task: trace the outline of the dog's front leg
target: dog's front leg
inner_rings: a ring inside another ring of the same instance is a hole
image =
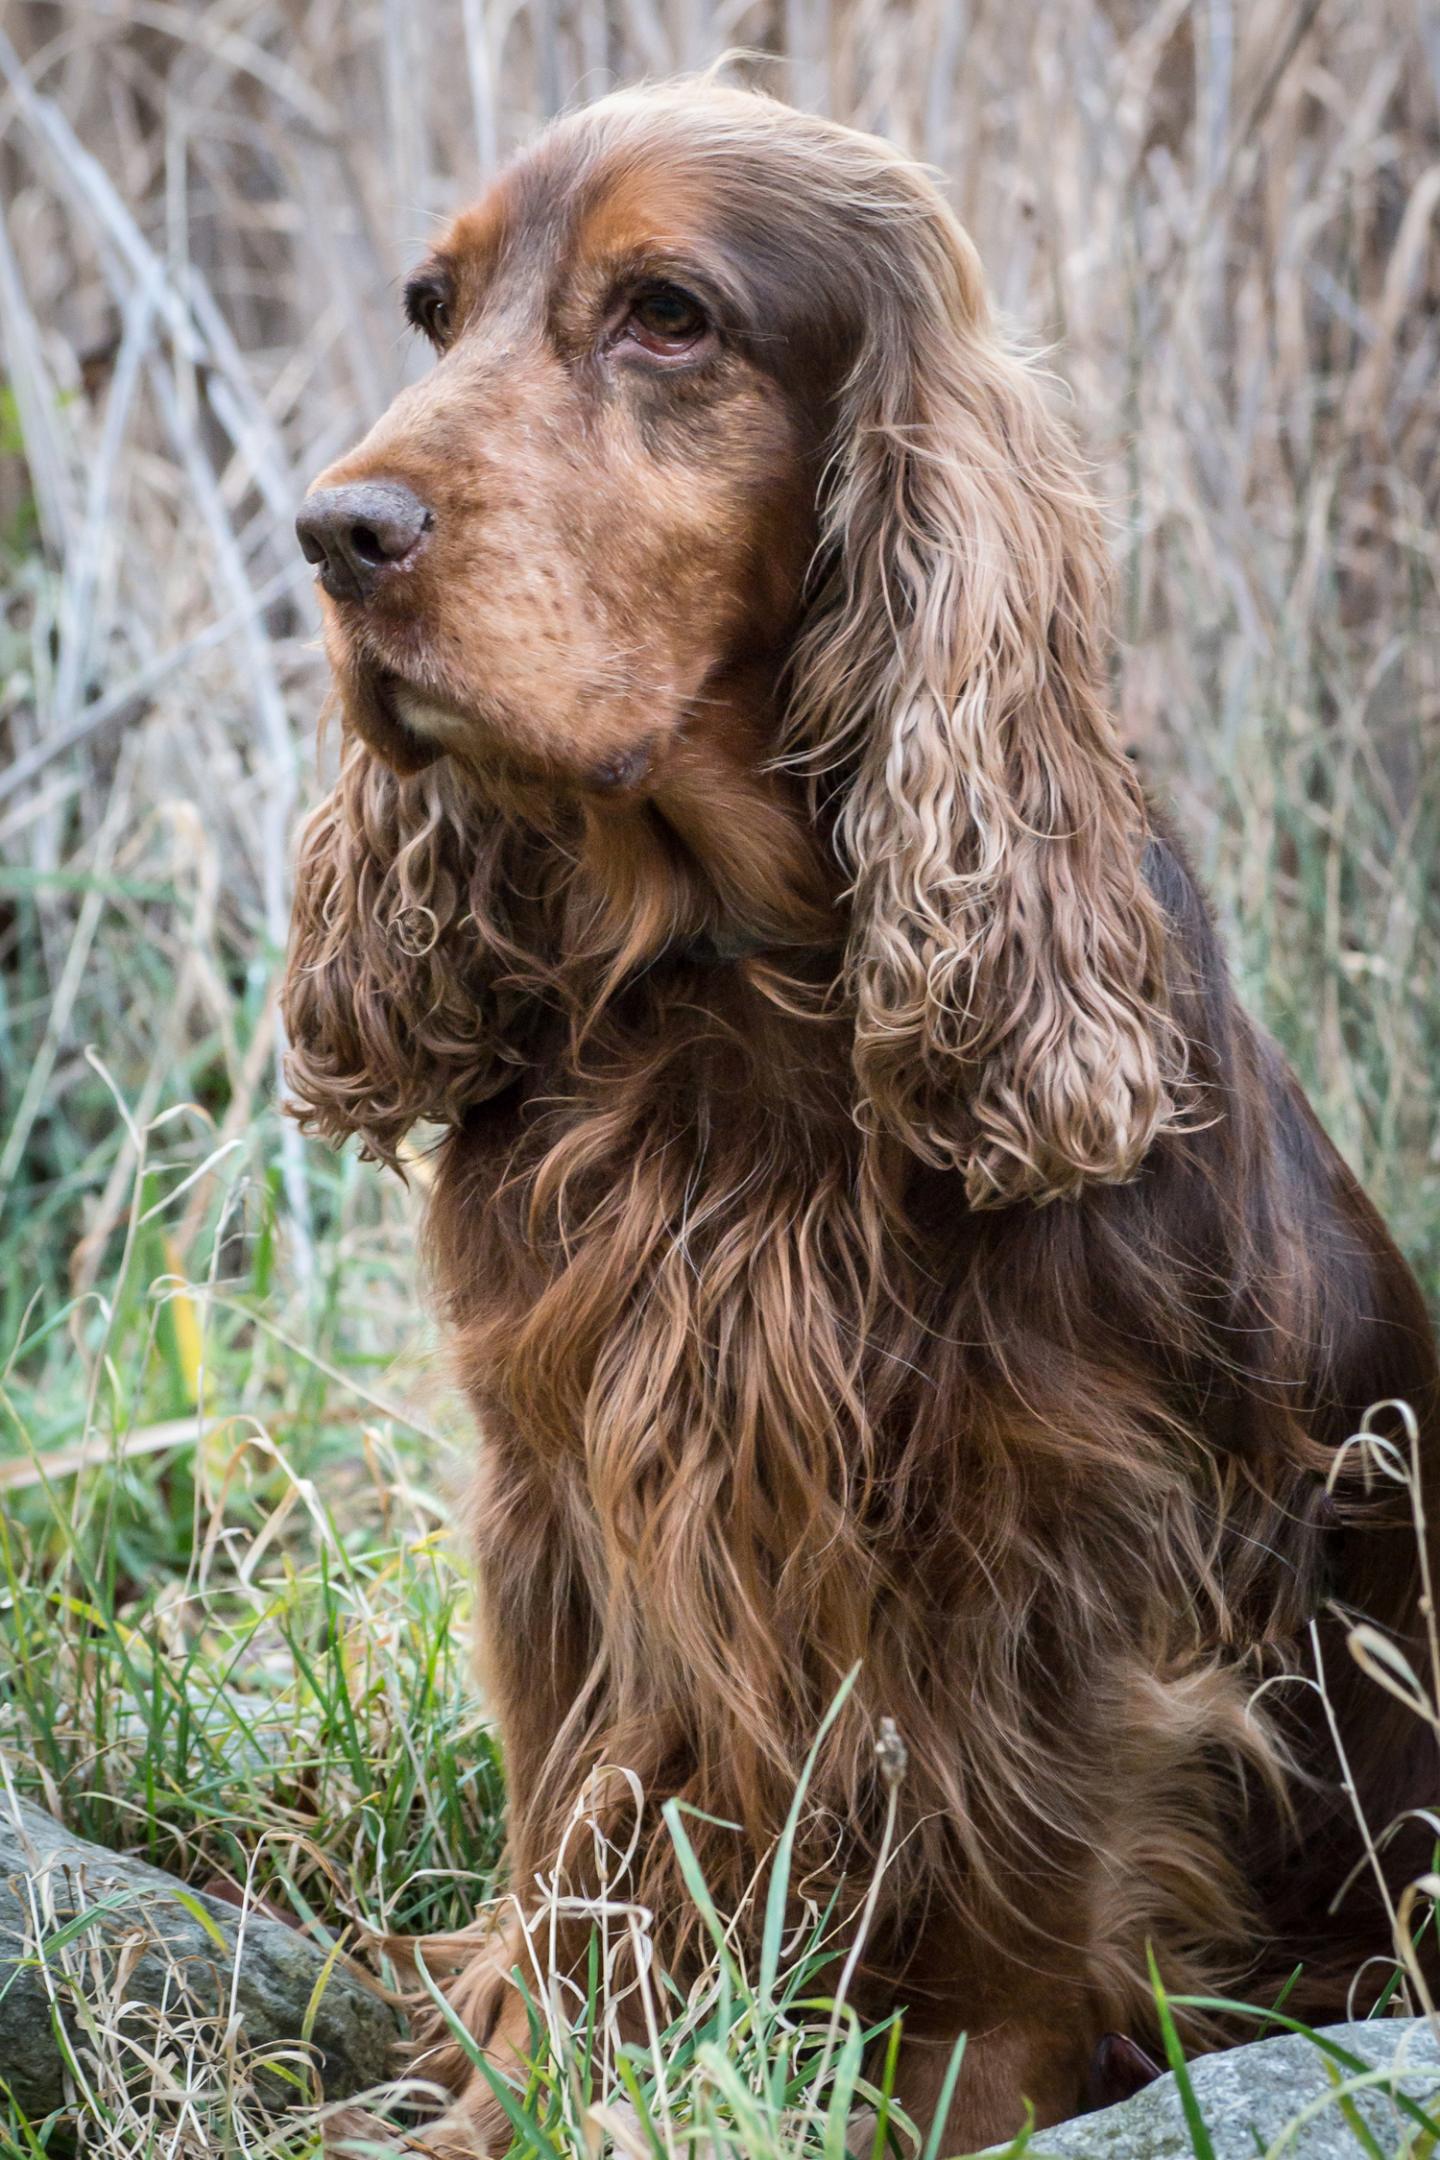
[[[1076,2015],[1018,2016],[984,2028],[970,2029],[938,2149],[945,2154],[971,2154],[1014,2137],[1032,2117],[1037,2128],[1051,2127],[1078,2114],[1086,2103],[1087,2073],[1097,2036],[1088,2017],[1077,2010]],[[927,2139],[939,2108],[957,2034],[906,2033],[896,2065],[896,2098]]]

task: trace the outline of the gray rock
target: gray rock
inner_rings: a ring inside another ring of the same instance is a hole
[[[1195,2060],[1188,2068],[1217,2160],[1255,2160],[1308,2106],[1333,2093],[1320,2051],[1302,2036],[1286,2034]],[[1395,2093],[1402,2093],[1440,2120],[1440,2048],[1425,2019],[1389,2019],[1325,2027],[1325,2036],[1386,2075],[1380,2085],[1355,2096],[1354,2105],[1386,2155],[1405,2149],[1400,2131],[1407,2120],[1413,2138],[1419,2127],[1396,2108]],[[1129,2100],[1037,2135],[1028,2151],[1031,2160],[1149,2160],[1192,2160],[1193,2151],[1174,2078],[1168,2074]],[[1284,2145],[1284,2160],[1362,2160],[1364,2147],[1333,2100]],[[1345,2084],[1355,2075],[1334,2065]]]
[[[233,1989],[239,2024],[233,2042],[249,2052],[300,2038],[326,1952],[283,1922],[189,1890],[164,1871],[73,1836],[43,1810],[0,1793],[0,2069],[21,2105],[34,2116],[62,2104],[64,2073],[52,2022],[52,1990],[71,2035],[78,2031],[73,1999],[99,1999],[106,2017],[123,2001],[127,2029],[140,2035],[162,2001],[192,2021],[213,2020],[217,2039],[223,2034]],[[327,2099],[345,2098],[386,2078],[399,2029],[394,2010],[363,1979],[336,1960],[313,2018],[311,2034]],[[66,1941],[60,1931],[80,1913],[93,1916]],[[44,1967],[36,1957],[37,1941],[45,1945]]]

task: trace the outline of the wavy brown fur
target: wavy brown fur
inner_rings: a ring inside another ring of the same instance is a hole
[[[1105,703],[1099,526],[1079,465],[1034,373],[1000,345],[969,245],[926,178],[885,145],[708,83],[621,95],[565,122],[442,242],[424,276],[448,297],[441,363],[323,483],[402,477],[434,509],[434,539],[369,598],[326,607],[347,736],[339,786],[305,831],[286,996],[293,1090],[308,1126],[389,1158],[417,1120],[440,1126],[429,1252],[483,1436],[474,1516],[488,1683],[508,1753],[512,1877],[520,1892],[556,1857],[577,1793],[597,1765],[636,1771],[652,1806],[682,1794],[716,1900],[739,1905],[842,1675],[861,1677],[821,1750],[795,1870],[813,1895],[859,1900],[885,1814],[874,1725],[893,1716],[910,1750],[900,1848],[882,1883],[863,1992],[912,2007],[901,2093],[923,2114],[952,2034],[973,2035],[949,2133],[966,2145],[1074,2111],[1100,2034],[1149,2031],[1148,1942],[1173,1990],[1268,1986],[1306,1958],[1305,2006],[1338,2008],[1352,1962],[1386,1942],[1371,1904],[1325,1917],[1353,1840],[1304,1696],[1275,1720],[1245,1714],[1256,1679],[1291,1662],[1330,1597],[1412,1630],[1416,1568],[1406,1528],[1361,1489],[1326,1500],[1329,1456],[1369,1400],[1402,1394],[1434,1418],[1434,1351],[1415,1284],[1273,1048],[1242,1015],[1185,858],[1133,778]],[[1336,1650],[1337,1707],[1373,1820],[1432,1794],[1391,1710],[1354,1687]],[[517,2039],[504,1944],[459,1941],[454,2001],[500,2054]],[[706,295],[705,331],[678,355],[633,338],[625,309],[661,275]],[[636,1888],[683,1969],[688,1904],[665,1836],[649,1835]]]

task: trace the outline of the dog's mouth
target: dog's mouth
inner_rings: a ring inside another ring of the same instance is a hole
[[[338,673],[343,701],[352,726],[373,751],[403,777],[420,771],[453,753],[467,766],[488,771],[493,778],[518,786],[553,784],[558,776],[554,761],[523,747],[483,709],[464,709],[426,684],[420,684],[376,656],[356,653]],[[642,792],[655,764],[656,737],[647,732],[622,751],[608,753],[564,777],[593,799],[627,802]]]
[[[438,707],[425,706],[420,697],[401,677],[385,667],[362,664],[346,671],[341,689],[349,718],[357,733],[381,758],[403,776],[417,772],[438,760],[449,747],[436,727],[426,724],[432,711],[437,721],[442,718]],[[457,724],[444,715],[451,730]]]

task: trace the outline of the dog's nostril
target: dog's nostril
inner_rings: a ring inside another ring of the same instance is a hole
[[[409,557],[435,524],[434,514],[406,484],[394,481],[377,481],[318,491],[307,497],[296,520],[297,537],[306,560],[318,566],[321,584],[334,598],[368,599],[383,573],[407,567]]]
[[[372,565],[377,565],[392,559],[376,532],[364,524],[357,524],[351,530],[351,545],[363,560]]]

